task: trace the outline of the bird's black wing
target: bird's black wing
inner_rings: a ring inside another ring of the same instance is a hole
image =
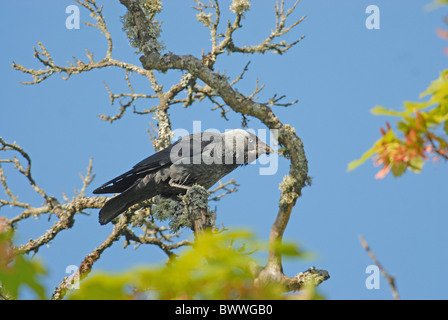
[[[162,150],[152,155],[138,163],[130,170],[105,183],[93,191],[94,194],[115,193],[121,193],[133,186],[139,179],[149,173],[154,172],[173,163],[186,158],[190,158],[201,153],[207,145],[218,139],[222,138],[220,134],[212,133],[196,133],[182,138],[173,144]]]

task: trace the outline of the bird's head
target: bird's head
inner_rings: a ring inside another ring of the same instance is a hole
[[[263,154],[270,154],[274,152],[268,145],[261,140],[255,135],[247,131],[240,129],[234,129],[224,133],[224,139],[225,145],[227,150],[231,150],[235,159],[237,164],[247,164],[255,160]]]

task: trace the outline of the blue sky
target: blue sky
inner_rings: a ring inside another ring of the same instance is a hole
[[[308,17],[284,39],[292,41],[305,34],[305,39],[283,56],[271,54],[244,56],[236,54],[222,56],[215,67],[234,79],[251,60],[249,72],[235,88],[248,95],[254,90],[256,78],[265,86],[258,99],[265,102],[276,93],[300,102],[288,108],[273,107],[281,121],[292,125],[304,143],[313,185],[304,189],[294,209],[284,238],[300,243],[303,248],[314,253],[314,258],[306,261],[284,261],[284,273],[291,276],[312,266],[330,271],[331,279],[320,286],[319,291],[329,299],[390,299],[392,295],[385,279],[381,278],[380,289],[367,290],[365,268],[372,263],[359,243],[358,236],[363,235],[389,273],[395,275],[399,292],[403,299],[446,299],[448,258],[447,251],[448,167],[446,163],[426,164],[422,174],[407,174],[397,179],[389,176],[382,180],[374,180],[377,169],[369,161],[353,172],[346,172],[347,164],[367,150],[379,136],[379,128],[389,119],[373,116],[369,110],[377,105],[398,109],[404,100],[415,100],[446,66],[447,57],[443,53],[445,42],[436,36],[435,29],[444,26],[445,8],[427,12],[424,6],[431,1],[360,1],[302,0],[291,18]],[[100,120],[97,114],[115,115],[117,106],[111,106],[103,81],[116,93],[127,91],[123,71],[116,69],[104,69],[73,76],[65,82],[58,74],[37,85],[30,86],[19,84],[31,78],[9,67],[13,60],[27,67],[42,68],[33,57],[33,47],[41,40],[58,64],[66,65],[74,56],[84,60],[86,47],[98,61],[105,55],[106,43],[99,31],[81,24],[80,30],[67,30],[65,8],[75,1],[21,1],[0,2],[0,23],[2,47],[0,51],[0,79],[3,101],[0,111],[0,134],[7,142],[15,141],[30,154],[34,179],[48,194],[62,199],[62,190],[70,197],[82,186],[78,173],[84,173],[91,156],[96,179],[87,191],[88,196],[97,186],[128,169],[153,152],[146,130],[152,117],[127,113],[124,118],[112,124]],[[278,185],[290,167],[285,159],[280,159],[278,173],[270,176],[259,176],[257,165],[238,169],[223,180],[234,177],[241,186],[239,191],[218,202],[218,222],[230,228],[251,227],[261,239],[267,239],[278,208],[279,193]],[[112,225],[99,226],[95,209],[89,216],[79,215],[72,230],[62,232],[46,247],[41,248],[36,256],[45,262],[49,272],[45,281],[50,293],[65,275],[67,265],[77,265],[111,233]],[[178,54],[192,54],[198,57],[210,47],[208,30],[196,21],[193,1],[164,1],[162,37],[168,51]],[[232,112],[225,122],[208,102],[196,104],[186,109],[174,105],[171,110],[173,128],[193,129],[192,122],[200,120],[203,128],[215,128],[222,131],[241,126],[241,117]],[[139,264],[159,261],[166,258],[159,249],[148,246],[123,249],[120,242],[106,251],[94,269],[117,271]],[[274,25],[273,1],[254,2],[235,38],[236,43],[242,45],[255,44],[267,36]],[[126,11],[117,1],[106,1],[104,13],[114,40],[113,57],[139,65],[139,61],[121,29],[120,17]],[[10,168],[3,164],[11,188],[24,200],[38,207],[43,200]],[[18,241],[23,243],[42,234],[55,220],[46,217],[19,223]],[[365,27],[366,7],[373,4],[380,8],[380,30],[369,30]],[[132,79],[136,91],[151,93],[146,81],[133,74]],[[166,86],[182,77],[179,70],[160,76]],[[0,210],[2,216],[13,217],[20,211],[5,207]],[[255,129],[264,128],[258,120],[252,119],[248,125]],[[148,108],[153,102],[136,103],[137,108]],[[88,12],[81,8],[81,20],[89,20]],[[224,10],[231,2],[222,0]]]

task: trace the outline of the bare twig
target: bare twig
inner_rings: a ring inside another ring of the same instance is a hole
[[[22,174],[27,178],[30,184],[36,192],[40,194],[47,202],[50,202],[50,198],[36,183],[31,174],[31,159],[29,155],[19,146],[15,143],[8,143],[0,137],[0,151],[5,151],[12,150],[17,152],[25,159],[27,163],[26,168],[22,166],[21,162],[14,156],[13,159],[2,159],[0,162],[9,162],[13,163],[15,168]],[[9,190],[6,185],[5,189],[8,193]],[[5,186],[6,184],[1,183]]]
[[[437,139],[439,143],[439,147],[437,147],[436,142],[435,144],[434,139],[435,135],[431,133],[427,132],[425,135],[431,146],[431,151],[435,153],[438,156],[444,159],[444,160],[448,160],[448,146],[445,146],[445,148],[442,147],[441,139],[438,139],[436,136],[436,141]]]
[[[274,40],[288,33],[295,27],[301,23],[305,18],[305,16],[294,22],[288,27],[286,27],[286,21],[289,16],[293,13],[300,0],[297,0],[293,6],[285,13],[284,0],[282,0],[280,4],[277,2],[275,6],[276,20],[276,24],[275,29],[271,32],[270,36],[263,41],[257,45],[246,46],[240,47],[234,45],[233,41],[229,41],[226,47],[228,51],[234,52],[247,53],[251,54],[256,53],[264,53],[268,51],[271,51],[275,53],[282,54],[289,50],[292,47],[300,42],[305,36],[301,36],[298,40],[288,43],[283,40],[277,43],[273,43]]]
[[[287,107],[295,104],[299,101],[297,100],[290,102],[284,103],[280,103],[278,102],[286,97],[287,96],[283,95],[277,98],[277,94],[273,94],[275,95],[270,99],[269,100],[266,104],[268,105],[279,106]]]
[[[235,180],[232,178],[231,180],[223,184],[220,179],[219,184],[219,186],[209,192],[210,195],[217,193],[220,190],[225,190],[225,192],[209,199],[209,201],[217,201],[221,199],[223,197],[231,193],[238,191],[238,188],[239,184],[237,184]],[[231,188],[227,187],[230,185],[232,185],[235,187]]]
[[[76,198],[80,199],[85,197],[86,188],[89,186],[94,179],[95,178],[95,174],[92,174],[93,163],[93,159],[91,157],[89,160],[89,164],[87,168],[87,172],[85,176],[84,177],[81,173],[79,174],[83,184],[79,193],[76,192],[76,188],[75,190]]]
[[[373,252],[365,239],[360,234],[359,239],[361,243],[361,244],[368,254],[372,260],[377,266],[389,284],[390,287],[392,291],[392,294],[395,300],[400,300],[397,288],[395,282],[395,277],[388,274],[384,267],[381,264]]]

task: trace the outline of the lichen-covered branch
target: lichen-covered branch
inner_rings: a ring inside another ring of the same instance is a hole
[[[57,211],[59,219],[41,236],[36,239],[31,239],[25,244],[17,247],[17,253],[28,253],[32,251],[37,252],[41,246],[47,244],[57,236],[61,231],[70,229],[73,227],[75,214],[79,213],[86,209],[97,209],[102,207],[106,201],[106,197],[101,197],[101,199],[95,198],[85,198],[73,201],[63,205],[58,204],[54,207],[45,207],[46,212]],[[9,222],[13,223],[18,221],[13,219]]]

